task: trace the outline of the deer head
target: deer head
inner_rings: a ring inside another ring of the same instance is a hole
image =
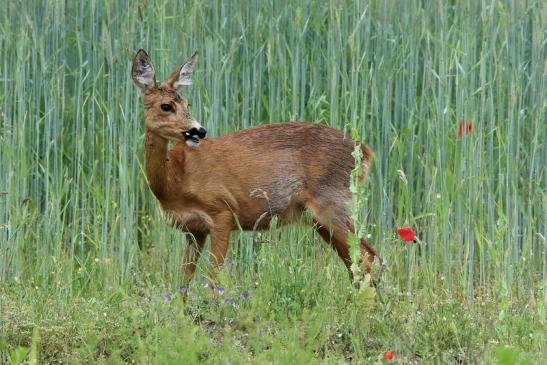
[[[194,65],[197,60],[197,52],[192,55],[189,60],[177,69],[162,83],[158,86],[155,79],[155,70],[149,57],[142,48],[135,56],[132,68],[132,78],[136,85],[141,89],[147,130],[167,140],[184,141],[191,146],[197,146],[200,139],[206,138],[206,130],[190,115],[190,104],[186,98],[179,95],[178,91],[184,86],[193,84],[191,78]]]

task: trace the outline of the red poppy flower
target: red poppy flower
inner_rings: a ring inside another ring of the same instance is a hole
[[[409,242],[416,242],[415,239],[415,233],[411,227],[402,227],[396,230],[398,234],[404,241]]]
[[[464,133],[467,134],[471,134],[473,127],[471,122],[465,120],[461,120],[459,124],[458,133],[459,138],[461,139]]]
[[[395,356],[394,351],[390,351],[392,350],[388,351],[384,354],[384,359],[388,360],[392,360]]]

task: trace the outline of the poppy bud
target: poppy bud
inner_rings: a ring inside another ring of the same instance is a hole
[[[458,137],[461,139],[464,133],[467,134],[471,134],[472,130],[473,130],[472,123],[464,120],[459,123],[458,133]]]

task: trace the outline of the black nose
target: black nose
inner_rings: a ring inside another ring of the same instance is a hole
[[[197,136],[201,139],[205,138],[207,132],[206,131],[202,126],[200,129],[199,127],[199,129],[196,134],[197,134]]]

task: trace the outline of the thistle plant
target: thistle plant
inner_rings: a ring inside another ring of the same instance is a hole
[[[362,280],[363,271],[360,266],[361,258],[361,241],[364,237],[365,227],[365,220],[362,215],[362,213],[368,199],[368,191],[365,183],[362,178],[364,173],[362,163],[362,156],[361,144],[357,142],[352,155],[355,161],[355,166],[350,175],[350,191],[352,194],[352,199],[349,205],[350,216],[353,222],[354,227],[354,231],[349,233],[350,255],[352,261],[351,270],[353,274],[354,285],[358,283]],[[357,133],[353,133],[355,141],[359,141]]]

